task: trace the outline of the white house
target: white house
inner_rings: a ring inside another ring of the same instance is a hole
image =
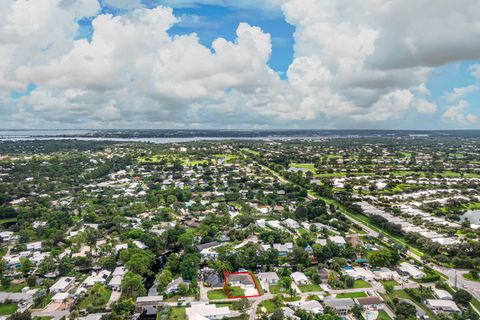
[[[456,312],[460,312],[460,310],[457,305],[453,301],[449,300],[433,299],[427,299],[426,304],[430,309],[436,313],[442,312],[447,313]]]
[[[38,251],[42,249],[42,242],[40,241],[35,242],[27,243],[26,246],[27,250],[32,251]]]
[[[293,280],[297,285],[301,286],[302,285],[306,285],[310,283],[309,279],[308,279],[304,273],[300,272],[295,272],[291,274],[292,281]]]
[[[64,292],[69,291],[74,286],[75,282],[75,278],[73,277],[62,277],[56,281],[49,289],[49,291],[53,293]]]
[[[186,309],[186,315],[189,320],[199,320],[198,316],[204,317],[208,319],[213,320],[222,319],[230,316],[231,310],[227,307],[217,307],[216,305],[204,304],[197,304],[190,307]]]
[[[407,262],[402,262],[401,264],[400,262],[399,270],[402,272],[407,274],[411,277],[415,279],[420,279],[424,277],[425,277],[426,274],[413,265]]]

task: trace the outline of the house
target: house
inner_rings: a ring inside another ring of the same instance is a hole
[[[460,310],[457,305],[453,301],[449,300],[433,299],[427,299],[426,302],[427,307],[436,313],[445,313],[460,312]]]
[[[262,273],[258,273],[258,279],[263,282],[268,284],[269,285],[275,285],[278,283],[279,279],[279,277],[276,272],[264,272]]]
[[[379,297],[375,296],[371,296],[367,297],[355,298],[356,303],[365,308],[370,309],[382,309],[383,305],[383,302]]]
[[[97,273],[94,272],[85,279],[82,285],[87,288],[91,287],[97,283],[104,284],[105,284],[107,279],[111,276],[111,272],[107,270],[103,270]]]
[[[333,243],[338,246],[343,247],[347,244],[346,243],[345,239],[341,236],[333,236],[328,239]]]
[[[364,246],[363,243],[358,234],[351,234],[347,236],[346,239],[351,245],[353,248],[362,247]]]
[[[114,249],[115,254],[118,254],[119,252],[120,251],[126,249],[124,250],[128,249],[128,244],[119,244],[115,246]]]
[[[375,279],[380,280],[391,280],[400,279],[400,274],[399,276],[398,272],[388,269],[390,268],[383,267],[379,270],[373,271],[374,276],[375,274]]]
[[[295,230],[300,228],[300,226],[297,221],[294,220],[290,218],[288,218],[282,222],[285,226],[291,229]]]
[[[116,267],[114,271],[112,273],[112,277],[108,284],[109,287],[116,291],[120,291],[121,289],[121,282],[123,278],[126,273],[126,271],[125,267]]]
[[[341,315],[345,315],[355,306],[355,302],[350,298],[339,298],[339,299],[329,296],[324,298],[324,304],[334,309],[337,314]]]
[[[273,244],[273,249],[277,250],[278,252],[278,256],[286,256],[293,251],[293,243],[288,242],[290,243],[280,244]]]
[[[168,294],[178,292],[181,284],[186,284],[183,279],[184,278],[178,277],[170,282],[167,286],[165,292],[166,293]]]
[[[298,309],[317,314],[323,313],[324,308],[323,307],[318,301],[314,300],[311,300],[307,301],[301,301],[291,302],[287,304],[294,309]]]
[[[27,243],[26,246],[26,247],[28,251],[38,251],[42,249],[42,242],[40,241],[38,241],[36,242]]]
[[[58,303],[62,303],[66,301],[70,296],[71,295],[67,292],[58,292],[50,299],[54,302]]]
[[[232,274],[228,274],[227,277],[228,283],[234,286],[240,286],[243,288],[254,288],[255,284],[250,274],[246,273],[234,273]]]
[[[318,270],[318,273],[322,282],[326,282],[328,279],[328,275],[329,277],[330,272],[329,270],[325,268],[322,268]]]
[[[344,269],[344,273],[352,277],[356,280],[360,280],[371,281],[375,278],[375,275],[369,270],[365,268],[358,267],[354,267],[352,268],[346,268]]]
[[[295,316],[295,311],[288,307],[282,307],[283,314],[285,319],[292,320],[301,320],[301,318],[297,316]]]
[[[186,309],[186,315],[189,320],[199,320],[204,318],[212,320],[216,320],[231,316],[231,310],[227,307],[218,307],[212,303],[212,305],[208,304],[197,304],[190,307]]]
[[[426,274],[413,265],[407,262],[402,262],[401,264],[400,262],[399,270],[403,273],[408,275],[414,279],[420,279],[426,276]]]
[[[49,291],[53,293],[64,292],[69,291],[74,286],[75,282],[75,278],[73,277],[62,277],[56,281],[49,289]]]
[[[222,277],[221,277],[217,274],[209,274],[204,280],[204,284],[207,285],[212,288],[223,288],[224,286],[224,281]]]
[[[308,279],[304,273],[300,272],[295,272],[291,274],[292,281],[293,280],[298,286],[305,285],[306,285],[310,283],[309,279]]]
[[[433,287],[433,291],[435,295],[436,296],[441,300],[453,300],[453,298],[452,296],[448,291],[440,289],[434,288]]]

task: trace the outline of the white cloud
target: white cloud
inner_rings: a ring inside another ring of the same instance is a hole
[[[421,114],[431,114],[436,112],[438,108],[436,104],[431,102],[424,99],[419,99],[416,101],[416,105],[417,111]]]
[[[478,87],[475,85],[470,85],[466,87],[456,88],[455,88],[450,92],[445,95],[447,101],[451,103],[454,103],[477,91],[478,91]]]
[[[443,118],[450,121],[455,122],[458,124],[475,123],[477,120],[477,116],[473,114],[465,114],[465,109],[467,109],[470,105],[467,101],[463,100],[461,100],[455,105],[453,105],[449,107],[448,108],[443,114]]]
[[[468,0],[404,1],[362,0],[287,0],[226,2],[222,0],[209,0],[211,4],[248,8],[261,7],[278,11],[279,4],[287,20],[296,27],[294,59],[287,72],[287,80],[283,80],[267,65],[272,53],[271,37],[259,28],[243,23],[238,26],[235,40],[215,39],[211,49],[202,45],[196,35],[170,36],[168,30],[179,21],[168,7],[139,8],[139,1],[105,0],[108,5],[129,10],[121,16],[102,14],[94,17],[92,40],[76,39],[79,18],[97,15],[100,5],[94,0],[4,0],[0,4],[0,102],[10,105],[7,120],[24,119],[27,124],[73,123],[84,126],[108,124],[133,127],[150,123],[154,126],[209,126],[213,127],[310,125],[335,127],[377,125],[400,119],[412,113],[435,114],[438,106],[424,98],[431,94],[425,86],[434,67],[449,62],[480,58],[480,25],[474,13],[480,9],[478,1]],[[443,115],[444,119],[459,123],[476,122],[476,115],[465,114],[462,99],[479,88],[473,86],[455,89],[445,96],[451,105]],[[14,102],[8,98],[10,90],[24,90],[30,82],[39,86],[33,93]],[[169,1],[172,6],[195,6],[200,2],[187,0]],[[182,23],[204,23],[193,16],[185,17]],[[470,71],[474,73],[479,68],[472,66]]]
[[[469,65],[468,71],[472,73],[471,74],[477,78],[480,78],[480,64],[474,64],[470,66]]]

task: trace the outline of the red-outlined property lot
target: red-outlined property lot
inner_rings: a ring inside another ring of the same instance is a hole
[[[225,288],[228,299],[232,299],[251,298],[260,297],[261,295],[260,291],[255,280],[253,276],[250,272],[224,272],[224,280]],[[229,286],[239,286],[245,291],[245,295],[231,295]],[[255,293],[252,292],[255,291]]]

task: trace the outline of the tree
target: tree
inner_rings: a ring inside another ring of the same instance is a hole
[[[169,269],[165,269],[160,273],[158,274],[156,278],[157,282],[157,290],[160,292],[164,291],[169,283],[173,280],[173,275]]]
[[[8,317],[7,320],[32,320],[32,317],[30,312],[28,311],[24,311],[26,312],[17,312]]]
[[[416,318],[417,311],[416,310],[415,306],[409,303],[404,301],[400,301],[396,306],[395,310],[398,318],[403,319],[412,318],[412,319]]]
[[[250,302],[245,298],[241,298],[243,299],[236,300],[233,305],[236,310],[240,311],[240,313],[245,314],[248,309],[250,306]]]
[[[465,305],[468,305],[472,298],[472,297],[470,294],[470,293],[463,289],[460,289],[454,293],[453,296],[453,300],[457,303]]]
[[[283,320],[284,318],[284,314],[283,309],[277,307],[270,317],[271,320]]]
[[[25,276],[27,276],[29,273],[30,275],[31,270],[33,267],[33,263],[28,259],[24,258],[20,258],[20,261],[21,265],[19,269],[20,272]]]
[[[143,284],[143,278],[139,275],[130,271],[128,272],[127,272],[122,280],[121,285],[122,290],[125,296],[128,297],[135,298],[139,296],[142,296],[146,294],[146,290]]]

